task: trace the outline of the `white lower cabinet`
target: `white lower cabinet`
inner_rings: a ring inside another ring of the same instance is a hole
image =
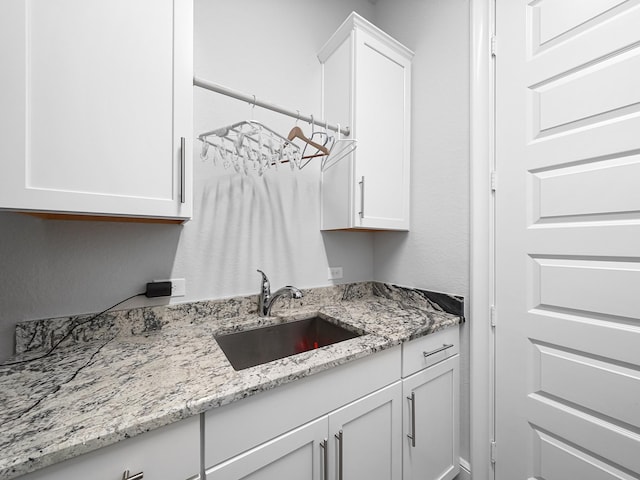
[[[400,480],[402,476],[401,453],[401,423],[402,409],[401,402],[402,386],[400,381],[393,384],[326,415],[234,457],[206,471],[206,480],[277,480],[292,478],[299,480],[340,480],[344,479],[391,480]]]
[[[328,415],[329,427],[329,470],[326,480],[360,479],[375,480],[400,480],[402,476],[401,452],[402,446],[402,431],[401,426],[402,408],[401,399],[402,389],[401,382],[397,382],[385,388]]]
[[[327,422],[325,417],[298,428],[275,439],[237,456],[211,469],[206,472],[206,480],[216,479],[223,480],[243,479],[250,480],[263,480],[295,478],[299,480],[321,480],[322,460],[323,454],[320,450],[320,446],[327,434]]]
[[[403,448],[403,480],[451,480],[459,473],[459,441],[458,437],[459,425],[459,356],[455,355],[450,358],[403,379],[404,415],[404,428],[405,434]]]
[[[118,480],[142,473],[145,480],[185,480],[194,478],[198,475],[200,463],[200,418],[195,416],[134,437],[34,472],[19,478],[22,480]],[[122,476],[127,469],[130,475]]]
[[[293,478],[308,480],[451,480],[459,473],[459,328],[451,327],[370,356],[210,411],[204,414],[204,466],[207,480],[277,480]]]

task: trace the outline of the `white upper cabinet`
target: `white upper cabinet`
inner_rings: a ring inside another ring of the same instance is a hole
[[[412,52],[385,33],[353,12],[325,45],[318,56],[322,65],[323,85],[324,119],[352,128],[350,138],[357,139],[357,149],[349,156],[322,173],[322,230],[356,229],[409,230],[410,174],[410,134],[411,68]]]
[[[91,215],[188,219],[192,213],[191,184],[193,33],[193,0],[3,0],[0,6],[0,60],[3,70],[0,98],[0,158],[3,166],[0,178],[0,209]]]

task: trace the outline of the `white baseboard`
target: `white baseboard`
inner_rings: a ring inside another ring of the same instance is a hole
[[[471,480],[470,466],[469,462],[462,458],[461,457],[459,461],[461,469],[459,473],[455,478],[455,480]]]

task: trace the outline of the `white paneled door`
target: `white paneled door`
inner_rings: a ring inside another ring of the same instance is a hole
[[[496,240],[496,450],[495,477],[499,480],[599,480],[640,478],[640,0],[496,0]]]

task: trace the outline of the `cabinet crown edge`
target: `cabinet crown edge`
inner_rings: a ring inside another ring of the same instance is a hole
[[[391,36],[355,12],[352,12],[323,46],[317,56],[320,62],[324,63],[331,55],[351,34],[354,30],[359,29],[366,32],[370,35],[386,44],[399,54],[411,60],[414,56],[414,52]]]

